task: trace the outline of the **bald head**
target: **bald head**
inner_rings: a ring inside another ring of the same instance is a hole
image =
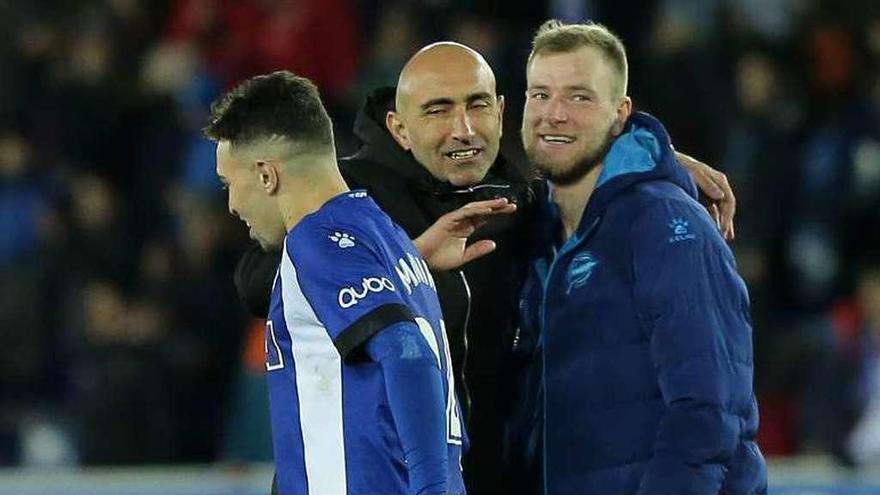
[[[497,95],[494,73],[482,55],[467,46],[452,42],[438,42],[422,48],[407,62],[399,77],[394,111],[387,113],[386,124],[388,130],[403,148],[412,152],[417,161],[436,178],[460,186],[468,186],[481,182],[497,157],[501,134],[501,119],[504,102],[503,97]]]
[[[446,41],[431,44],[424,47],[414,54],[403,68],[398,79],[396,98],[396,108],[400,111],[411,101],[413,93],[417,93],[426,85],[442,84],[456,78],[457,73],[467,73],[477,75],[479,79],[484,80],[491,88],[491,94],[495,94],[495,77],[491,68],[482,55],[469,47],[459,43]]]

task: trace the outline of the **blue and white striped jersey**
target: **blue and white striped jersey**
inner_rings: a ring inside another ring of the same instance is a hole
[[[443,376],[446,395],[449,470],[448,481],[449,493],[464,493],[460,467],[462,425],[455,395],[444,325],[431,273],[404,231],[391,221],[364,191],[352,191],[336,196],[296,225],[286,236],[280,267],[273,286],[266,336],[267,369],[278,489],[281,495],[313,495],[408,494],[408,474],[404,456],[386,398],[385,382],[379,365],[366,359],[363,343],[388,325],[407,320],[415,321],[434,352]]]

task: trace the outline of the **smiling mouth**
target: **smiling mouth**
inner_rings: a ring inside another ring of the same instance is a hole
[[[479,155],[483,151],[478,148],[471,148],[469,149],[452,151],[450,152],[444,153],[444,155],[452,160],[457,161],[462,161],[469,160]]]
[[[569,144],[574,143],[576,139],[570,136],[560,135],[541,134],[539,136],[542,141],[551,144]]]

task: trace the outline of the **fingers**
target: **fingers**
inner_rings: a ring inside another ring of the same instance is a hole
[[[735,236],[734,231],[734,220],[736,209],[736,199],[734,194],[726,176],[720,173],[721,177],[719,183],[721,187],[725,192],[725,197],[719,203],[722,231],[725,237],[728,241],[733,240]]]
[[[722,231],[721,215],[717,203],[711,203],[709,206],[709,211],[711,215],[714,220],[719,231]]]
[[[735,234],[732,208],[735,208],[734,203],[725,200],[723,201],[707,201],[703,203],[715,222],[718,229],[722,234],[725,240],[732,241],[735,239]]]
[[[720,229],[726,240],[733,240],[735,236],[734,229],[734,220],[736,208],[736,199],[731,186],[727,177],[724,173],[713,169],[707,166],[707,172],[716,186],[722,193],[721,198],[713,200],[713,205],[717,211],[717,215],[713,212]]]
[[[722,200],[726,194],[724,188],[720,183],[720,179],[723,177],[726,183],[726,178],[723,173],[717,171],[706,164],[686,154],[676,151],[675,155],[678,160],[688,171],[703,194],[713,200],[718,201]]]
[[[715,201],[722,201],[726,196],[724,188],[719,185],[718,178],[715,174],[725,177],[722,173],[710,169],[694,176],[699,188],[706,196]]]
[[[467,203],[463,208],[474,207],[485,207],[494,209],[508,204],[511,204],[507,198],[502,197],[489,200],[478,201]]]
[[[726,196],[725,186],[729,190],[726,177],[723,173],[713,169],[704,163],[694,160],[698,167],[694,176],[695,181],[703,194],[715,201],[722,201]]]
[[[479,229],[487,223],[489,222],[489,217],[487,216],[482,216],[484,217],[479,217],[471,219],[471,227],[472,225],[474,231]]]
[[[736,200],[732,188],[726,175],[702,162],[680,152],[676,152],[676,156],[680,162],[689,172],[702,193],[709,201],[707,207],[715,220],[719,229],[726,240],[730,241],[735,238],[734,221],[736,209]]]
[[[723,193],[723,199],[728,199],[729,197],[731,201],[735,202],[733,191],[726,174],[706,166],[711,173],[712,178],[717,187]]]
[[[462,258],[463,264],[464,264],[479,258],[488,254],[495,250],[497,246],[495,242],[491,240],[481,240],[466,247],[463,253]]]
[[[468,203],[457,211],[473,212],[478,211],[483,213],[476,213],[478,214],[506,214],[516,211],[516,204],[511,202],[506,198],[497,198],[497,199],[474,202]]]
[[[516,211],[516,204],[510,202],[505,198],[498,198],[498,199],[468,203],[464,206],[454,211],[447,214],[450,221],[459,222],[464,220],[479,221],[488,217],[498,215],[510,214]]]

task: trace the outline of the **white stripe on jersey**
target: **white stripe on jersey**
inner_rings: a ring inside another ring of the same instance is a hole
[[[299,286],[294,265],[289,257],[285,242],[280,271],[281,275],[283,311],[291,341],[299,403],[299,412],[304,448],[304,457],[309,495],[345,495],[347,491],[343,423],[342,384],[341,358],[326,329],[320,322]]]

